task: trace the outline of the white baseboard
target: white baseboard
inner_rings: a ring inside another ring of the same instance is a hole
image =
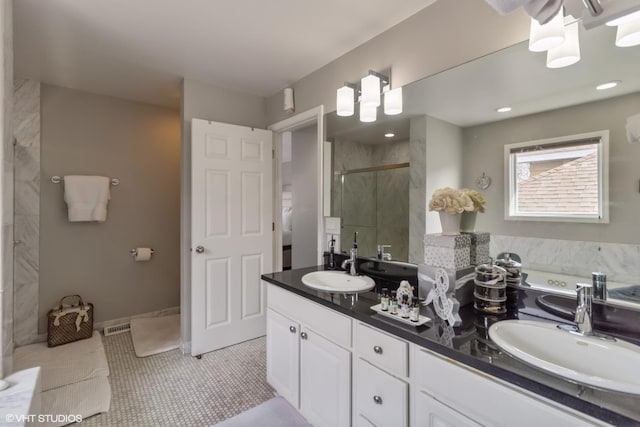
[[[156,317],[176,314],[180,314],[180,307],[178,306],[168,308],[151,312],[138,314],[134,315],[100,322],[94,323],[94,331],[102,332],[105,327],[112,326],[125,323],[129,323],[133,318]],[[47,333],[43,333],[38,335],[33,343],[42,342],[47,342]]]

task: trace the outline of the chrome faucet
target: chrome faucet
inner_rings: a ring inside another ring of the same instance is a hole
[[[575,317],[575,320],[578,332],[583,335],[593,335],[593,313],[592,309],[593,291],[593,285],[589,284],[583,284],[579,283],[576,285],[577,297],[577,305]]]
[[[602,301],[606,301],[607,297],[607,277],[605,273],[599,272],[593,272],[592,275],[593,294],[593,298]]]
[[[389,253],[385,252],[385,248],[389,248],[392,246],[390,245],[377,245],[377,259],[380,260],[384,260],[391,261],[393,256]]]
[[[352,276],[358,276],[357,267],[357,246],[358,248],[357,240],[357,236],[358,232],[354,232],[354,239],[353,246],[350,251],[350,258],[346,260],[345,259],[341,265],[342,269],[346,270],[347,264],[350,267],[348,273]]]

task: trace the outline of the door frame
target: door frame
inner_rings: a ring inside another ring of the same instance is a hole
[[[317,261],[321,264],[324,247],[323,181],[324,132],[324,106],[320,105],[268,126],[267,130],[273,131],[273,192],[273,208],[274,228],[273,251],[273,271],[282,271],[282,216],[281,212],[282,206],[282,134],[315,124],[317,128],[316,155],[317,153],[316,170],[318,178],[317,190],[318,200],[317,222],[318,226],[317,233]]]

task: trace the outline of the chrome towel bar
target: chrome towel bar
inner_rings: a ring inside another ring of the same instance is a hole
[[[57,184],[58,184],[64,181],[64,178],[59,176],[52,176],[50,179],[52,183]],[[121,181],[117,178],[111,178],[111,182],[110,180],[112,186],[118,186],[120,182]]]

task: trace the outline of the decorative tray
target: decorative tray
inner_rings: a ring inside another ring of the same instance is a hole
[[[370,308],[375,311],[379,314],[396,320],[409,325],[416,326],[424,325],[432,319],[430,318],[419,314],[419,320],[416,322],[409,320],[409,318],[403,318],[398,314],[391,314],[390,312],[381,310],[381,303],[370,307]]]

